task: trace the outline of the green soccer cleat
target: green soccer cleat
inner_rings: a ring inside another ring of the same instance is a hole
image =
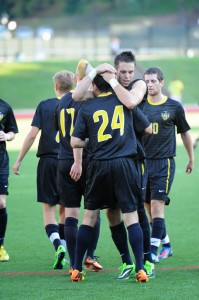
[[[128,279],[136,273],[135,270],[135,266],[134,262],[132,265],[127,265],[125,262],[123,265],[119,267],[119,269],[121,272],[119,276],[118,275],[117,279]]]
[[[57,250],[55,254],[56,259],[54,264],[53,267],[55,269],[63,269],[64,264],[65,266],[65,262],[64,258],[66,253],[66,249],[61,245],[60,245]]]
[[[146,261],[144,265],[145,270],[148,277],[149,278],[155,278],[155,267],[154,263],[152,263],[148,261]]]
[[[5,249],[3,245],[1,246],[0,247],[0,262],[5,262],[9,261],[9,256]]]

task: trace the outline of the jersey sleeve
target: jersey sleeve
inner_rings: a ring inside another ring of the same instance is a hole
[[[37,127],[37,128],[41,129],[42,127],[42,104],[40,103],[37,107],[32,121],[31,126]]]
[[[132,111],[133,113],[134,125],[136,132],[140,133],[144,131],[146,128],[150,126],[150,121],[149,123],[148,119],[141,110],[137,107],[135,107]]]
[[[12,109],[9,105],[9,109],[8,114],[6,120],[4,132],[7,132],[5,133],[9,132],[18,133],[18,128],[14,114]]]
[[[178,108],[177,106],[176,111],[175,124],[177,128],[177,132],[178,134],[180,133],[184,133],[188,131],[189,129],[190,131],[190,127],[187,121],[185,116],[185,112],[181,104],[179,102]]]
[[[86,120],[85,120],[83,108],[82,107],[78,113],[77,118],[75,124],[74,130],[72,134],[72,136],[79,138],[83,140],[87,137],[88,137],[87,130]]]

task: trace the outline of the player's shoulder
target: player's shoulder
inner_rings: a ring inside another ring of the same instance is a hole
[[[11,108],[10,104],[5,101],[2,99],[0,99],[0,105],[11,109]]]

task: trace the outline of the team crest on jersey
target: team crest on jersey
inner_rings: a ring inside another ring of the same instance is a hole
[[[164,121],[166,121],[168,118],[169,120],[170,114],[168,111],[165,111],[161,113],[161,116]]]
[[[0,110],[0,121],[3,119],[4,115]]]

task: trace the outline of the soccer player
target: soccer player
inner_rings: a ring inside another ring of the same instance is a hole
[[[92,70],[93,74],[95,70],[103,76],[106,81],[111,83],[115,93],[120,101],[127,107],[131,109],[138,105],[142,107],[147,95],[147,87],[143,79],[137,80],[133,80],[135,73],[136,62],[134,54],[130,51],[123,51],[115,57],[114,64],[115,68],[107,64],[103,64]],[[144,207],[144,193],[146,190],[145,182],[146,184],[147,171],[145,167],[145,156],[142,144],[142,138],[138,132],[137,139],[138,147],[138,151],[139,155],[136,160],[136,164],[139,172],[140,183],[142,191],[138,205],[139,220],[144,234],[144,260],[145,268],[149,277],[155,277],[155,268],[151,257],[150,242],[150,228],[147,216]],[[113,240],[122,258],[123,264],[120,268],[121,272],[117,279],[126,279],[135,273],[135,266],[132,262],[129,252],[125,227],[121,217],[120,209],[113,209],[107,208],[107,215]],[[76,101],[82,101],[82,98],[85,99],[86,92],[92,80],[92,76],[86,76],[76,88],[73,95],[73,99]],[[115,78],[115,74],[117,71],[117,81]],[[143,115],[142,118],[146,118]]]
[[[86,178],[86,171],[88,163],[87,157],[89,152],[85,150],[82,154],[82,149],[71,149],[70,140],[74,127],[78,112],[83,103],[75,102],[72,98],[73,91],[71,91],[63,97],[57,110],[58,127],[60,135],[60,149],[58,157],[58,170],[57,174],[59,195],[61,199],[60,202],[65,208],[65,225],[64,229],[68,252],[70,259],[70,268],[69,273],[71,276],[75,260],[75,255],[76,241],[78,229],[78,221],[80,213],[81,200],[85,190]],[[100,231],[100,216],[98,216],[92,237],[87,252],[85,262],[85,267],[93,270],[94,271],[98,271],[102,270],[102,266],[98,262],[94,254],[95,249],[96,249]],[[88,71],[89,73],[91,67],[88,61],[84,60],[80,60],[77,66],[76,75],[77,85],[85,75],[84,72]]]
[[[117,71],[117,81],[114,77],[113,74],[109,73],[102,74],[106,81],[111,83],[115,93],[121,102],[128,107],[134,107],[133,101],[139,99],[138,107],[142,109],[146,100],[147,94],[147,87],[145,82],[141,79],[133,80],[135,74],[136,62],[135,55],[130,51],[123,51],[115,57],[114,64]],[[149,277],[154,278],[155,276],[155,267],[151,258],[150,237],[150,227],[144,206],[144,203],[146,188],[147,170],[145,162],[145,154],[143,146],[142,135],[137,128],[135,131],[138,145],[138,154],[135,161],[138,170],[140,181],[140,195],[138,203],[138,209],[139,221],[143,231],[144,241],[144,265]],[[118,278],[121,279],[125,279],[134,273],[134,264],[130,264],[130,259],[128,255],[127,247],[128,247],[124,232],[124,226],[118,211],[118,224],[112,223],[111,218],[112,211],[108,209],[107,213],[114,243],[118,245],[118,249],[123,260],[123,265],[120,267],[121,273]],[[135,129],[138,123],[137,120],[134,124]],[[142,126],[145,124],[143,119],[141,121]],[[147,127],[140,128],[143,130],[148,128]],[[123,238],[121,241],[121,235]]]
[[[53,244],[55,249],[55,262],[53,266],[54,269],[62,269],[63,267],[66,250],[61,241],[64,237],[60,237],[60,231],[56,219],[56,206],[59,202],[58,196],[56,179],[57,165],[57,158],[59,150],[59,137],[58,133],[55,129],[54,122],[54,116],[55,110],[59,103],[61,98],[70,90],[72,89],[74,81],[74,74],[66,70],[56,73],[53,77],[53,81],[56,98],[53,98],[42,101],[38,105],[34,116],[32,122],[30,131],[26,137],[22,146],[22,148],[14,165],[13,166],[13,172],[17,175],[19,175],[19,168],[23,159],[34,142],[40,130],[41,132],[37,153],[37,157],[39,157],[37,172],[37,201],[43,203],[43,212],[44,224],[47,236]],[[61,227],[62,235],[64,235],[64,220],[63,220],[60,227]],[[61,211],[63,219],[64,209],[59,207],[59,211]]]
[[[14,115],[11,107],[8,103],[1,99],[0,100],[0,262],[9,261],[9,256],[7,252],[4,247],[4,241],[6,232],[8,217],[6,206],[6,197],[8,194],[8,189],[9,167],[9,157],[6,148],[6,142],[14,140],[16,133],[18,133],[18,129]]]
[[[87,147],[88,143],[85,138],[89,137],[89,149],[91,149],[90,157],[91,161],[88,166],[87,173],[87,182],[85,194],[85,210],[82,223],[78,231],[75,265],[75,269],[72,273],[71,277],[72,281],[80,281],[84,279],[82,271],[82,261],[93,231],[93,227],[95,223],[100,209],[108,207],[114,208],[117,204],[122,212],[124,221],[128,231],[130,243],[135,257],[136,265],[136,277],[138,282],[147,282],[148,278],[144,270],[143,261],[143,236],[141,228],[138,222],[137,207],[137,193],[138,189],[137,174],[134,158],[137,152],[137,145],[134,131],[132,111],[128,109],[120,103],[116,96],[112,94],[110,86],[99,74],[93,79],[93,90],[95,98],[86,102],[79,112],[74,131],[71,138],[71,144],[73,148],[80,147]]]
[[[144,145],[147,159],[148,171],[148,179],[146,197],[146,206],[152,217],[152,228],[151,243],[152,257],[154,262],[159,262],[159,259],[167,258],[172,255],[173,252],[170,241],[165,237],[164,245],[159,255],[158,254],[158,249],[163,236],[165,236],[166,230],[164,211],[165,204],[168,200],[168,195],[174,178],[175,168],[176,144],[175,127],[181,136],[183,143],[188,155],[189,159],[186,169],[186,173],[189,174],[193,171],[194,163],[193,144],[189,133],[190,127],[186,120],[184,110],[181,104],[178,102],[169,98],[162,93],[162,89],[164,85],[164,77],[162,72],[159,68],[153,67],[146,70],[144,74],[144,79],[148,88],[148,98],[143,109],[144,112],[152,124],[153,133],[145,138]]]

